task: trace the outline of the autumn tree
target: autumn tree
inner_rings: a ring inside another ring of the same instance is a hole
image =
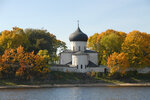
[[[125,39],[124,43],[122,45],[122,51],[128,54],[129,62],[130,62],[130,66],[133,68],[140,68],[150,66],[150,35],[144,32],[137,31],[133,31],[129,33]]]
[[[29,53],[25,52],[24,53],[23,46],[22,48],[21,46],[17,48],[17,52],[16,54],[18,58],[17,57],[17,61],[19,61],[20,68],[19,66],[19,68],[16,72],[16,76],[22,79],[26,79],[26,80],[30,79],[41,78],[43,77],[46,78],[49,71],[51,71],[47,68],[47,64],[45,59],[43,59],[45,58],[39,55],[35,55],[34,52]]]
[[[125,74],[126,71],[129,66],[129,63],[125,53],[119,53],[121,54],[114,52],[111,56],[110,54],[110,58],[109,56],[107,62],[107,67],[110,68],[110,72],[112,76],[115,72],[120,72],[122,75]]]
[[[28,38],[27,37],[23,30],[23,29],[16,27],[12,27],[14,28],[10,31],[6,30],[4,30],[0,36],[0,45],[1,49],[0,49],[2,53],[3,51],[4,53],[5,49],[12,48],[16,48],[21,45],[25,48],[28,48],[29,44]]]
[[[87,47],[98,52],[99,64],[106,65],[107,61],[107,59],[109,56],[110,55],[114,52],[118,52],[118,54],[121,50],[121,46],[126,36],[126,33],[117,31],[111,29],[107,30],[106,31],[99,34],[97,33],[96,32],[93,36],[89,37],[87,45],[89,46]]]
[[[29,53],[24,51],[24,48],[21,46],[20,46],[16,49],[9,49],[5,50],[4,54],[1,56],[0,57],[0,74],[1,78],[11,78],[11,79],[15,77],[19,78],[20,79],[26,80],[38,78],[38,79],[41,78],[46,78],[48,74],[49,70],[50,71],[47,66],[46,60],[44,59],[45,58],[39,55],[35,55],[34,52],[29,52]]]
[[[44,49],[46,50],[41,50],[36,54],[41,56],[46,60],[47,64],[50,59],[50,55],[48,54],[48,50]]]
[[[16,66],[15,65],[15,61],[16,63],[15,58],[15,53],[14,49],[7,49],[7,51],[6,49],[4,53],[0,58],[0,77],[3,78],[9,78],[7,79],[14,78],[15,77],[15,73],[18,67]]]
[[[91,36],[88,38],[87,47],[90,49],[97,51],[98,49],[98,43],[97,42],[99,34],[97,33],[95,33],[95,34]]]

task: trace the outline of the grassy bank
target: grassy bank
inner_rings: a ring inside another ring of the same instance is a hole
[[[110,77],[111,76],[106,75],[103,73],[73,73],[65,72],[67,73],[61,72],[50,72],[48,76],[48,78],[44,79],[37,79],[25,81],[16,79],[1,79],[0,82],[1,87],[3,84],[3,86],[12,85],[10,86],[17,85],[34,85],[51,84],[85,84],[102,83],[111,83],[115,84],[122,83],[150,83],[150,74],[139,74],[135,72],[128,72],[126,75],[122,76],[118,75],[120,74],[116,74]]]

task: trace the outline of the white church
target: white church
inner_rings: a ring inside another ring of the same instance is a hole
[[[105,66],[99,66],[98,63],[98,53],[95,51],[89,50],[88,51],[86,47],[87,43],[88,37],[85,33],[83,33],[79,27],[79,25],[77,29],[77,30],[69,36],[69,38],[71,45],[71,50],[66,50],[60,53],[60,60],[58,65],[55,65],[51,67],[51,70],[55,71],[72,72],[80,72],[82,73],[94,71],[95,72],[104,72]]]
[[[62,52],[59,54],[60,56],[59,64],[53,65],[49,68],[53,71],[70,72],[84,73],[89,72],[106,72],[106,70],[109,71],[106,66],[98,65],[98,53],[96,51],[88,50],[87,50],[86,46],[87,44],[88,36],[80,30],[79,25],[76,31],[70,35],[69,39],[71,44],[71,48],[70,50],[66,50]],[[140,73],[148,73],[150,70],[150,68],[148,67],[144,68],[138,69],[136,70]],[[132,70],[130,71],[135,70],[130,68],[130,69],[127,71]]]

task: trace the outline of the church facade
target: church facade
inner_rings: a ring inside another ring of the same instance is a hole
[[[95,51],[91,50],[87,50],[86,44],[87,45],[88,36],[84,33],[83,33],[79,27],[79,25],[77,29],[77,30],[69,36],[70,44],[71,44],[71,48],[70,50],[66,50],[62,52],[59,54],[60,56],[59,64],[51,67],[51,70],[58,71],[62,71],[66,72],[64,71],[75,72],[88,72],[92,71],[97,72],[104,72],[104,68],[106,67],[98,66],[98,53]]]
[[[95,67],[98,66],[98,56],[97,52],[89,50],[86,49],[87,39],[88,41],[88,36],[81,31],[79,27],[78,27],[76,31],[70,35],[69,39],[70,41],[71,46],[71,50],[67,50],[61,53],[60,54],[60,64],[66,64],[70,66],[71,67],[77,67],[79,69],[85,69],[87,67],[91,66]]]

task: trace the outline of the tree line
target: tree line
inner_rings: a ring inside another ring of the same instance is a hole
[[[50,71],[47,66],[47,64],[49,61],[52,63],[58,60],[58,57],[56,53],[58,49],[59,49],[63,50],[67,48],[65,42],[64,42],[55,38],[57,37],[46,30],[40,29],[31,29],[33,28],[24,29],[16,27],[13,27],[12,30],[5,30],[0,33],[0,78],[8,78],[15,77],[26,80],[38,77],[46,77],[49,71]],[[104,32],[100,33],[96,33],[93,35],[89,37],[87,45],[89,49],[94,50],[98,52],[98,57],[99,65],[107,65],[110,69],[110,73],[114,73],[118,71],[122,73],[123,74],[125,73],[127,68],[143,68],[149,66],[150,66],[150,34],[144,32],[136,31],[129,32],[128,34],[124,32],[117,31],[110,29],[109,29]]]
[[[12,30],[5,30],[1,32],[0,37],[0,78],[12,79],[16,78],[20,80],[29,80],[33,79],[46,78],[47,76],[50,71],[48,67],[48,63],[49,61],[52,63],[58,60],[58,57],[56,53],[58,49],[62,49],[62,50],[66,48],[66,44],[63,41],[56,39],[56,36],[50,33],[46,30],[40,29],[31,29],[33,28],[23,30],[23,29],[17,27],[13,27]]]
[[[14,49],[18,48],[20,46],[24,47],[24,49],[26,52],[30,52],[34,51],[34,54],[41,54],[41,52],[47,52],[44,54],[48,54],[50,57],[51,62],[54,62],[58,58],[56,54],[58,48],[63,50],[64,49],[66,48],[66,43],[60,40],[56,39],[56,36],[50,33],[46,30],[40,29],[34,29],[30,28],[26,29],[23,30],[23,29],[17,27],[13,27],[12,30],[5,30],[1,32],[0,39],[0,54],[2,55],[6,49],[10,49],[8,48]]]
[[[106,66],[110,68],[110,72],[113,73],[117,72],[115,71],[120,71],[123,75],[128,67],[129,69],[129,67],[134,69],[147,67],[150,66],[150,34],[146,33],[147,32],[133,31],[128,33],[117,31],[110,29],[109,29],[104,32],[100,33],[96,33],[93,35],[89,37],[87,45],[88,47],[89,48],[98,52],[98,56],[99,64],[104,65],[108,65]]]

